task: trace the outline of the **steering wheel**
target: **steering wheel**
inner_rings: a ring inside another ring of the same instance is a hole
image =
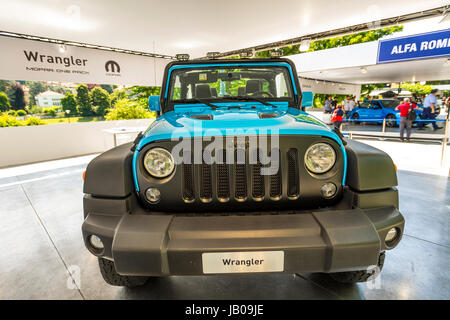
[[[259,92],[250,93],[249,96],[264,95],[264,94],[268,96],[269,97],[274,97],[274,95],[269,92],[263,91],[257,91]]]

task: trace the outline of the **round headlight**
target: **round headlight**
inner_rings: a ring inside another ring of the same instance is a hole
[[[308,148],[305,154],[305,164],[308,170],[312,172],[317,174],[324,173],[331,169],[335,163],[336,159],[336,155],[334,149],[329,145],[325,143],[318,143],[313,145]]]
[[[172,173],[174,169],[174,160],[170,152],[162,148],[158,147],[151,149],[145,154],[144,161],[144,166],[148,173],[155,177],[160,178],[166,177]]]

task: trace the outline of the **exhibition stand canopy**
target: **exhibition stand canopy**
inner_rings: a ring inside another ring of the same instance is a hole
[[[180,53],[188,53],[193,57],[201,57],[210,51],[222,52],[291,38],[383,19],[448,5],[447,0],[401,0],[397,1],[349,0],[344,1],[312,0],[251,1],[231,0],[224,2],[205,0],[146,1],[130,0],[111,1],[107,0],[61,0],[57,1],[49,0],[0,0],[0,30],[31,35],[139,51],[173,55]]]
[[[450,29],[439,30],[418,34],[413,34],[401,36],[394,36],[370,42],[288,56],[294,61],[303,90],[318,93],[341,94],[350,94],[359,96],[360,84],[373,83],[418,82],[433,80],[448,80],[450,73]]]

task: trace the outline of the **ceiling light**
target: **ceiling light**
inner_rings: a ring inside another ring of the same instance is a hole
[[[67,51],[67,47],[63,44],[60,44],[59,47],[59,52],[63,53]]]
[[[367,68],[363,67],[360,68],[361,73],[366,74],[367,72]]]

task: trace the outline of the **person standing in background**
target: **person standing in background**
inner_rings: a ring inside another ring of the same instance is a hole
[[[337,97],[333,97],[335,98],[331,101],[332,111],[333,111],[337,108],[338,100],[338,98]]]
[[[404,139],[404,130],[406,126],[407,136],[407,141],[410,141],[411,129],[413,120],[408,119],[408,115],[410,111],[411,110],[417,108],[417,105],[411,102],[409,98],[404,98],[403,103],[396,107],[395,110],[399,110],[400,112],[400,138],[403,143]]]
[[[324,113],[326,113],[331,114],[332,112],[332,107],[331,102],[332,104],[332,98],[331,96],[327,96],[324,104]]]
[[[427,119],[434,120],[436,117],[435,112],[436,102],[437,104],[436,95],[437,89],[433,89],[430,94],[426,96],[423,103],[423,108],[424,106],[421,120]],[[442,129],[441,127],[437,126],[436,122],[433,121],[432,124],[434,130]],[[419,125],[419,130],[424,130],[424,122],[420,122]]]
[[[343,107],[343,110],[345,114],[346,119],[347,118],[350,112],[349,111],[349,107],[348,103],[350,99],[350,96],[349,96],[345,97],[345,98],[342,103]]]
[[[331,121],[334,125],[335,128],[340,130],[343,120],[344,114],[343,107],[340,103],[334,111],[333,114]]]
[[[450,97],[446,97],[448,98],[446,99],[444,104],[445,108],[445,110],[447,113],[447,119],[450,119]]]
[[[347,102],[346,118],[349,118],[351,113],[353,109],[356,105],[355,98],[354,96],[349,96],[349,98]]]

